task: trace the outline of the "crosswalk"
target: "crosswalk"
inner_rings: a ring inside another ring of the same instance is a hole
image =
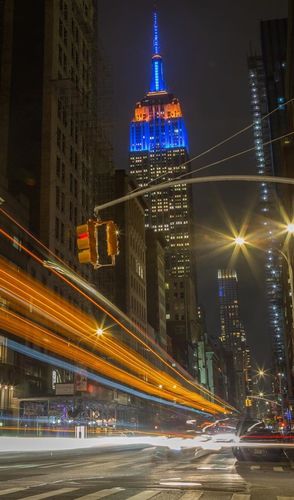
[[[37,468],[42,470],[58,468],[59,470],[62,469],[80,468],[84,466],[88,469],[100,467],[98,461],[76,462],[66,462],[58,463],[60,462],[38,463],[29,463],[9,465],[10,464],[0,466],[0,474],[5,472],[5,470],[17,469],[21,470],[26,469],[32,469]],[[236,470],[236,464],[225,465],[219,464],[208,464],[200,465],[187,463],[174,467],[176,471],[184,471],[187,469],[193,469],[196,471],[219,471],[224,472]],[[242,462],[237,464],[237,469],[249,469],[252,471],[260,471],[266,469],[267,471],[280,472],[285,472],[292,468],[292,471],[294,469],[293,464],[291,468],[289,465],[272,465],[268,464],[254,465]],[[133,469],[147,466],[145,462],[136,464],[132,461],[127,462],[107,464],[107,469],[112,470],[130,465]]]
[[[85,492],[85,488],[71,486],[61,487],[57,486],[53,488],[48,486],[48,490],[39,492],[37,487],[13,487],[0,490],[0,495],[3,499],[11,500],[15,499],[20,500],[43,500],[53,498],[57,500],[99,500],[103,499],[112,500],[163,500],[167,499],[172,500],[213,500],[221,498],[223,500],[258,500],[259,496],[255,494],[245,493],[235,493],[211,490],[191,490],[187,491],[181,490],[163,490],[158,488],[140,489],[117,487],[104,488],[89,492]],[[282,496],[268,495],[267,500],[294,500],[294,496]]]

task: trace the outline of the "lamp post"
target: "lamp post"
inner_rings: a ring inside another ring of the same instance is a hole
[[[293,235],[294,237],[294,223],[288,223],[285,229],[288,236],[286,242],[285,249],[276,249],[285,261],[287,265],[287,270],[290,289],[291,303],[291,337],[292,335],[291,349],[293,349],[294,341],[294,280],[292,262],[291,257],[291,253],[290,242]],[[285,374],[278,373],[279,383],[279,394],[280,392],[282,411],[284,408],[284,402],[282,386],[282,378]],[[247,242],[244,237],[240,236],[236,236],[234,240],[235,245],[239,247],[245,246]],[[289,367],[290,370],[293,370],[293,367]],[[293,359],[294,357],[294,351],[293,353]],[[291,373],[293,379],[293,373]]]
[[[290,243],[290,239],[288,239],[286,247],[286,252],[281,251],[280,249],[280,253],[284,258],[287,264],[289,281],[290,287],[291,300],[292,310],[292,332],[294,335],[294,288],[293,273],[293,269],[291,260]],[[287,226],[287,232],[290,237],[294,236],[294,223],[289,223]]]

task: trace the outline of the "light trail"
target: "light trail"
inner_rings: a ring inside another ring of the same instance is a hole
[[[180,405],[180,404],[165,400],[131,388],[122,384],[108,379],[83,368],[83,372],[87,378],[112,389],[116,389],[135,396],[144,399],[182,410],[188,411],[204,415],[211,416],[211,414],[188,406]],[[62,368],[73,373],[79,374],[81,369],[76,365],[44,353],[35,350],[27,346],[18,343],[10,339],[7,339],[7,345],[10,349],[53,366]]]
[[[80,347],[71,344],[71,342],[83,340],[89,348],[93,348],[93,343],[87,329],[79,329],[79,316],[86,320],[92,320],[89,317],[50,292],[42,295],[39,290],[46,290],[43,285],[35,284],[37,288],[37,295],[32,285],[33,279],[29,279],[28,292],[24,273],[18,270],[15,277],[13,273],[14,267],[0,259],[0,280],[3,296],[6,297],[7,291],[10,300],[8,309],[3,308],[0,312],[0,324],[6,331],[34,342],[35,344],[62,355],[71,359],[77,359],[89,367],[97,370],[97,365],[92,362],[99,360],[100,371],[108,376],[122,381],[140,389],[180,403],[191,404],[215,413],[225,411],[224,407],[208,401],[202,396],[186,388],[177,380],[146,362],[140,355],[109,338],[109,347],[107,338],[98,344],[98,350],[105,354],[109,354],[132,372],[147,376],[144,381],[120,368],[111,364]],[[63,320],[61,332],[65,338],[60,338],[51,331],[58,329],[58,323],[61,318],[54,315],[59,308],[63,313]],[[76,317],[76,330],[73,329],[71,322],[69,333],[66,328],[68,310],[71,317]],[[40,326],[35,322],[40,320],[40,313],[45,309],[47,328]],[[50,305],[50,316],[46,303],[49,299]],[[33,309],[37,301],[37,313]],[[23,286],[16,287],[15,281]],[[33,316],[33,321],[26,318]],[[17,309],[17,313],[13,312],[13,308]],[[15,304],[14,296],[18,302]],[[19,316],[19,312],[25,316]],[[90,321],[90,327],[94,324]],[[78,353],[72,353],[77,349]]]
[[[60,318],[62,318],[61,328],[58,329],[58,333],[61,333],[71,341],[75,340],[82,341],[91,348],[93,347],[93,334],[89,335],[89,331],[95,331],[96,327],[96,323],[91,322],[91,318],[70,306],[63,300],[59,298],[57,303],[53,293],[46,291],[46,294],[38,292],[44,288],[39,284],[34,284],[37,289],[37,297],[36,292],[32,285],[28,286],[24,279],[19,279],[24,274],[20,271],[17,272],[17,277],[13,276],[12,271],[8,272],[0,267],[0,282],[4,297],[8,296],[11,300],[16,297],[18,301],[17,305],[10,303],[10,308],[12,307],[27,317],[33,316],[35,321],[45,323],[47,327],[56,329],[56,324],[60,327]],[[182,392],[182,388],[176,381],[166,374],[155,369],[140,356],[129,348],[126,348],[116,340],[114,341],[110,339],[109,334],[104,337],[100,337],[94,346],[101,352],[110,355],[119,362],[124,364],[132,371],[140,375],[148,376],[148,381],[158,385],[164,385],[164,387],[172,387],[174,395],[180,396]],[[69,333],[67,330],[67,315],[69,311],[70,316]],[[76,329],[72,328],[72,322],[71,318],[75,318]],[[51,302],[49,308],[51,315],[48,314],[47,301]],[[45,311],[45,320],[42,318],[43,310]],[[13,281],[16,281],[20,286],[16,287]],[[79,324],[82,324],[82,330],[79,329]],[[80,321],[81,316],[85,321]],[[88,326],[86,322],[88,319]]]
[[[77,286],[68,279],[53,269],[50,271],[61,279],[82,296],[102,311],[127,333],[155,355],[167,368],[175,373],[187,383],[191,386],[217,402],[229,411],[237,411],[233,407],[216,396],[199,384],[193,381],[183,374],[184,370],[180,371],[169,363],[148,344],[141,339],[133,332],[122,323],[122,322],[95,300],[84,292]],[[44,261],[37,256],[24,245],[22,243],[18,243],[21,249],[27,253],[35,260],[42,265]],[[0,228],[0,233],[12,242],[15,240],[7,232]],[[13,218],[10,216],[8,217],[20,228],[30,236],[32,235]],[[34,237],[33,237],[35,241],[39,243],[43,248],[47,248]],[[4,215],[8,215],[4,210],[0,208],[0,210]],[[48,248],[48,252],[52,253]]]

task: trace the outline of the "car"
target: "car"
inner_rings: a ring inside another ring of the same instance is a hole
[[[255,420],[250,422],[249,419],[247,421],[243,420],[238,427],[237,438],[238,442],[246,446],[239,446],[232,448],[233,454],[238,461],[288,461],[288,456],[283,446],[276,446],[278,443],[282,445],[286,442],[285,437],[281,432],[275,432],[274,430],[267,428],[263,422]]]

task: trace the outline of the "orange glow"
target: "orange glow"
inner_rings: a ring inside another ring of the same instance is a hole
[[[142,106],[139,102],[135,109],[135,113],[133,121],[136,122],[148,121],[154,117],[158,112],[158,106]],[[163,106],[163,112],[162,117],[166,120],[170,118],[175,118],[182,117],[182,113],[179,101],[174,101]]]
[[[117,318],[86,293],[68,279],[51,268],[51,272],[77,292],[101,311],[126,333],[132,337],[155,356],[157,361],[161,363],[170,371],[182,380],[182,383],[191,387],[193,392],[197,391],[214,401],[219,403],[218,407],[222,409],[217,411],[224,411],[224,407],[228,410],[233,410],[235,409],[226,403],[199,384],[193,381],[188,375],[184,375],[184,370],[179,371],[176,367],[172,366],[172,359],[164,352],[158,346],[153,340],[149,339],[150,342],[154,345],[154,349],[129,328],[127,327]],[[0,207],[0,211],[37,242],[43,248],[61,262],[64,262],[47,248],[28,231],[2,209]],[[38,257],[22,244],[18,245],[35,260],[43,266],[43,260]],[[92,339],[88,329],[87,334],[90,339],[91,337],[91,345],[97,344],[97,336],[94,334],[97,330],[97,325],[95,322],[95,326],[92,331]],[[61,301],[60,297],[55,295],[44,287],[43,289],[49,298],[51,293],[57,299],[59,304]],[[37,291],[41,285],[31,279],[26,277],[27,283],[32,282]],[[8,239],[13,242],[13,238],[6,232],[2,229],[0,229],[0,233]],[[81,311],[74,308],[70,315],[75,324],[75,316],[77,310],[82,315]],[[42,324],[47,325],[45,317],[50,312],[46,311],[43,314]],[[113,348],[113,356],[114,358],[117,346],[113,347],[109,344],[108,349]],[[59,332],[64,336],[64,330],[61,323]],[[146,335],[144,331],[140,329],[136,325],[136,329],[140,331],[142,335]],[[145,377],[146,377],[146,367],[141,367]],[[89,329],[89,317],[87,317],[86,324]],[[165,358],[156,351],[160,350],[164,354]],[[68,333],[70,330],[70,325],[68,324],[66,328]],[[101,339],[103,337],[99,337],[100,349],[102,344]],[[73,307],[66,303],[65,303],[65,307]],[[129,349],[127,346],[127,355],[129,358]],[[92,322],[91,325],[93,325],[93,318],[90,318]],[[70,333],[74,336],[74,331]],[[174,384],[176,379],[172,379]],[[70,269],[66,264],[64,265],[69,269]],[[132,367],[136,367],[135,363]],[[82,338],[83,342],[86,340]]]
[[[115,339],[111,334],[96,337],[97,324],[94,318],[84,313],[61,298],[1,258],[0,263],[0,281],[2,296],[6,298],[9,304],[9,309],[1,308],[0,313],[0,327],[12,334],[31,342],[38,346],[75,362],[78,360],[83,366],[144,392],[172,401],[176,398],[177,403],[199,409],[203,408],[212,413],[225,411],[224,406],[213,403],[180,383],[170,375],[151,364],[135,351]],[[106,361],[100,355],[106,356],[111,361]]]
[[[181,109],[180,104],[179,102],[171,102],[173,103],[166,104],[164,107],[164,115],[165,119],[171,118],[182,117],[182,113]]]

